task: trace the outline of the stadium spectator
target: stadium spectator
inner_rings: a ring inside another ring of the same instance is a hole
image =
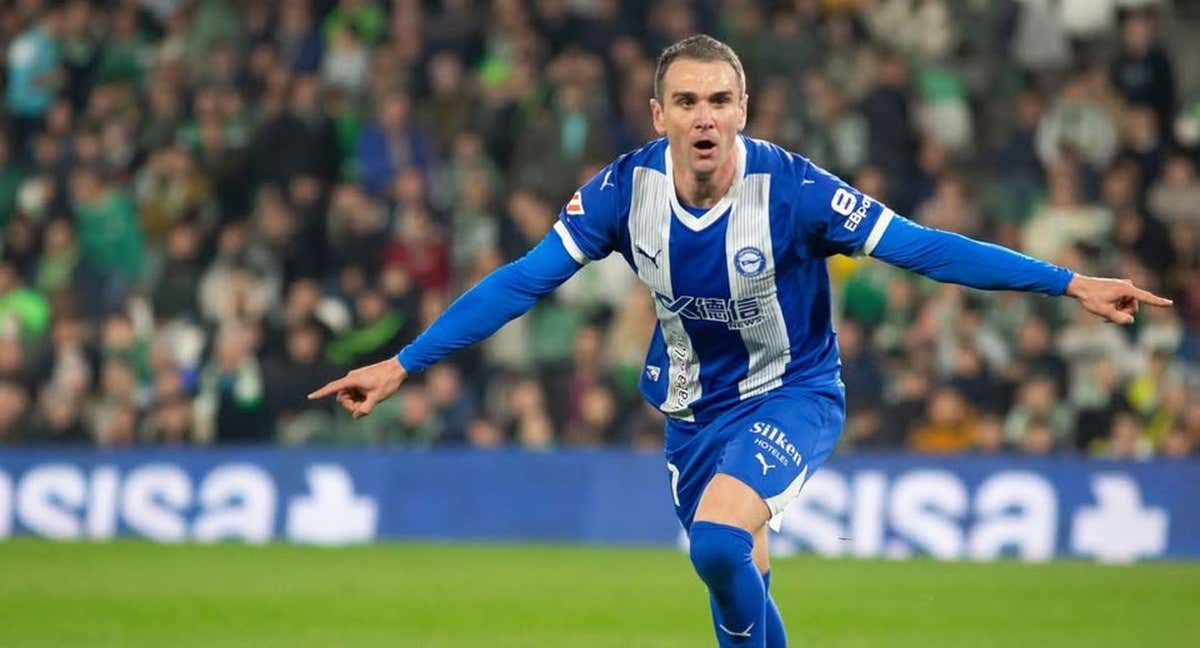
[[[230,324],[218,334],[211,357],[202,370],[199,380],[197,400],[202,419],[198,422],[197,431],[201,441],[237,442],[266,441],[273,437],[273,431],[264,417],[264,383],[260,365],[253,353],[256,340],[250,328],[242,325]]]
[[[1109,433],[1107,447],[1102,456],[1112,459],[1144,459],[1150,456],[1152,449],[1150,442],[1143,434],[1142,426],[1135,415],[1130,412],[1121,412],[1114,418]]]
[[[22,339],[28,341],[37,341],[45,331],[49,320],[50,310],[45,298],[40,292],[22,285],[21,279],[11,263],[0,263],[0,331],[7,339]]]
[[[504,436],[499,424],[487,419],[474,419],[467,429],[467,439],[471,448],[480,450],[495,449],[504,444]],[[538,447],[534,445],[530,447]]]
[[[285,0],[280,4],[279,20],[274,39],[282,60],[290,71],[296,74],[310,74],[316,72],[320,64],[322,52],[320,37],[314,25],[312,3],[308,0]]]
[[[1197,444],[1184,430],[1177,428],[1172,428],[1167,434],[1163,447],[1163,456],[1175,459],[1195,458]]]
[[[430,396],[430,391],[427,384],[415,384],[407,387],[400,396],[398,417],[382,430],[384,443],[412,447],[428,447],[439,439],[445,432],[442,419],[438,416]]]
[[[975,415],[958,390],[950,386],[945,386],[934,390],[929,398],[927,411],[924,420],[918,423],[909,438],[909,446],[915,451],[929,453],[953,453],[966,451],[977,434]]]
[[[122,308],[126,296],[138,281],[141,275],[145,252],[142,233],[134,204],[127,192],[104,179],[96,168],[85,166],[76,169],[71,175],[71,193],[77,224],[86,280],[81,287],[90,314],[97,316]]]
[[[1200,178],[1197,173],[1196,163],[1182,152],[1175,152],[1165,161],[1162,174],[1154,184],[1149,187],[1149,206],[1168,226],[1193,229],[1200,225],[1200,215],[1194,207],[1200,200]]]
[[[867,347],[862,328],[856,320],[848,319],[842,322],[838,329],[838,337],[842,366],[842,378],[847,390],[846,442],[856,448],[869,447],[879,431],[881,411],[880,406],[883,400],[883,371],[878,357]]]
[[[5,103],[8,121],[12,157],[20,162],[30,160],[30,142],[41,129],[43,121],[58,88],[64,82],[59,67],[60,57],[58,40],[63,30],[63,11],[52,3],[38,15],[30,16],[25,28],[6,45],[6,58],[7,65]]]
[[[266,355],[262,369],[264,389],[264,407],[269,421],[274,421],[279,435],[288,436],[287,430],[295,418],[309,411],[321,411],[325,408],[313,407],[303,397],[306,393],[305,379],[311,375],[336,376],[337,368],[322,357],[323,336],[320,328],[314,322],[304,321],[288,327],[284,333],[284,346]]]
[[[18,191],[21,185],[23,173],[17,162],[13,158],[11,154],[8,139],[0,133],[0,226],[6,225],[16,209],[17,203]]]
[[[1085,68],[1072,73],[1059,90],[1055,99],[1041,119],[1037,132],[1036,149],[1042,164],[1047,167],[1052,167],[1067,159],[1073,159],[1095,170],[1101,170],[1113,161],[1119,147],[1119,135],[1114,108],[1104,76],[1095,68]]]
[[[1081,195],[1079,172],[1073,165],[1064,162],[1053,166],[1047,171],[1048,195],[1045,204],[1038,208],[1025,226],[1022,241],[1022,251],[1032,255],[1040,255],[1044,258],[1059,258],[1068,247],[1081,243],[1096,247],[1102,246],[1111,235],[1114,218],[1110,211],[1099,205],[1086,203]]]
[[[877,52],[873,68],[875,76],[872,85],[864,97],[860,108],[867,123],[868,147],[866,158],[884,173],[891,203],[901,212],[910,213],[917,197],[905,194],[904,188],[908,186],[916,172],[917,138],[912,129],[913,119],[910,113],[910,104],[908,92],[909,70],[903,59],[895,52],[881,49]]]
[[[40,407],[29,442],[40,444],[78,444],[91,441],[82,419],[78,401],[64,390],[56,391],[52,388],[47,388],[39,397]]]
[[[427,134],[411,123],[411,101],[407,96],[393,92],[379,99],[375,122],[364,129],[357,142],[355,149],[355,161],[358,174],[367,190],[377,195],[383,192],[394,174],[411,165],[426,173],[431,162],[430,143]]]
[[[555,444],[551,419],[547,409],[545,393],[541,385],[534,379],[525,377],[512,384],[508,397],[507,407],[509,414],[507,434],[502,436],[513,440],[522,447],[533,449],[545,449]],[[483,439],[486,443],[492,438],[484,435]],[[472,444],[478,444],[479,439],[472,438]]]
[[[1004,436],[1002,420],[995,415],[985,413],[980,416],[974,429],[974,435],[971,446],[971,452],[978,455],[992,455],[1010,452],[1010,446]]]
[[[1152,6],[1131,8],[1122,12],[1120,30],[1120,52],[1112,64],[1111,73],[1112,83],[1126,101],[1133,106],[1148,106],[1156,117],[1156,125],[1162,139],[1168,142],[1177,107],[1177,92],[1172,64],[1169,57],[1157,40],[1157,8]]]
[[[430,371],[426,377],[429,400],[434,409],[434,415],[438,420],[442,433],[437,440],[439,443],[460,444],[465,440],[462,435],[477,414],[478,408],[473,394],[464,387],[462,373],[455,365],[445,364]]]
[[[21,443],[27,441],[29,408],[29,399],[23,387],[9,380],[0,382],[0,441],[7,443]]]
[[[850,177],[854,176],[867,161],[868,126],[864,118],[853,106],[845,95],[840,83],[833,83],[830,76],[816,72],[808,74],[803,82],[807,108],[807,122],[802,128],[803,137],[798,134],[778,133],[784,142],[800,140],[806,151],[832,172]],[[786,85],[777,89],[777,94],[784,95],[790,91]],[[781,121],[792,118],[785,114],[780,116]]]
[[[609,158],[613,152],[602,127],[609,122],[603,97],[596,86],[603,67],[590,55],[557,59],[548,72],[554,82],[554,97],[550,105],[534,112],[521,132],[514,154],[515,184],[546,196],[565,196],[574,191],[582,164]]]

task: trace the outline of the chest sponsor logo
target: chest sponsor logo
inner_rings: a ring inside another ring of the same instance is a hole
[[[680,296],[672,298],[656,292],[654,297],[668,311],[686,319],[723,323],[731,330],[738,330],[758,325],[764,321],[764,310],[761,297],[734,298]]]

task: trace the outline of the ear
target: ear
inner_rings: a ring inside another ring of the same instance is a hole
[[[738,131],[744,130],[746,126],[748,114],[748,93],[744,93],[739,102],[740,115],[738,125]]]
[[[666,126],[663,114],[663,108],[656,98],[651,98],[650,103],[653,125],[658,136],[666,136]]]

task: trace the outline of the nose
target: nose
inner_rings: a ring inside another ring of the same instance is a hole
[[[692,126],[700,131],[708,130],[716,127],[714,111],[706,102],[700,102],[693,114],[694,121]]]

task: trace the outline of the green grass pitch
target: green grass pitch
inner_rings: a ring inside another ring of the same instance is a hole
[[[556,647],[587,648],[712,646],[706,596],[683,554],[667,550],[609,549],[552,546],[390,545],[329,549],[273,545],[164,546],[126,541],[106,544],[58,543],[24,539],[0,543],[0,646],[25,648],[45,646],[180,647],[345,647],[384,646],[444,648]],[[1070,562],[1039,565],[833,560],[802,557],[775,561],[772,589],[787,622],[792,647],[868,647],[1135,646],[1139,648],[1200,645],[1200,565],[1161,563],[1117,568]]]

